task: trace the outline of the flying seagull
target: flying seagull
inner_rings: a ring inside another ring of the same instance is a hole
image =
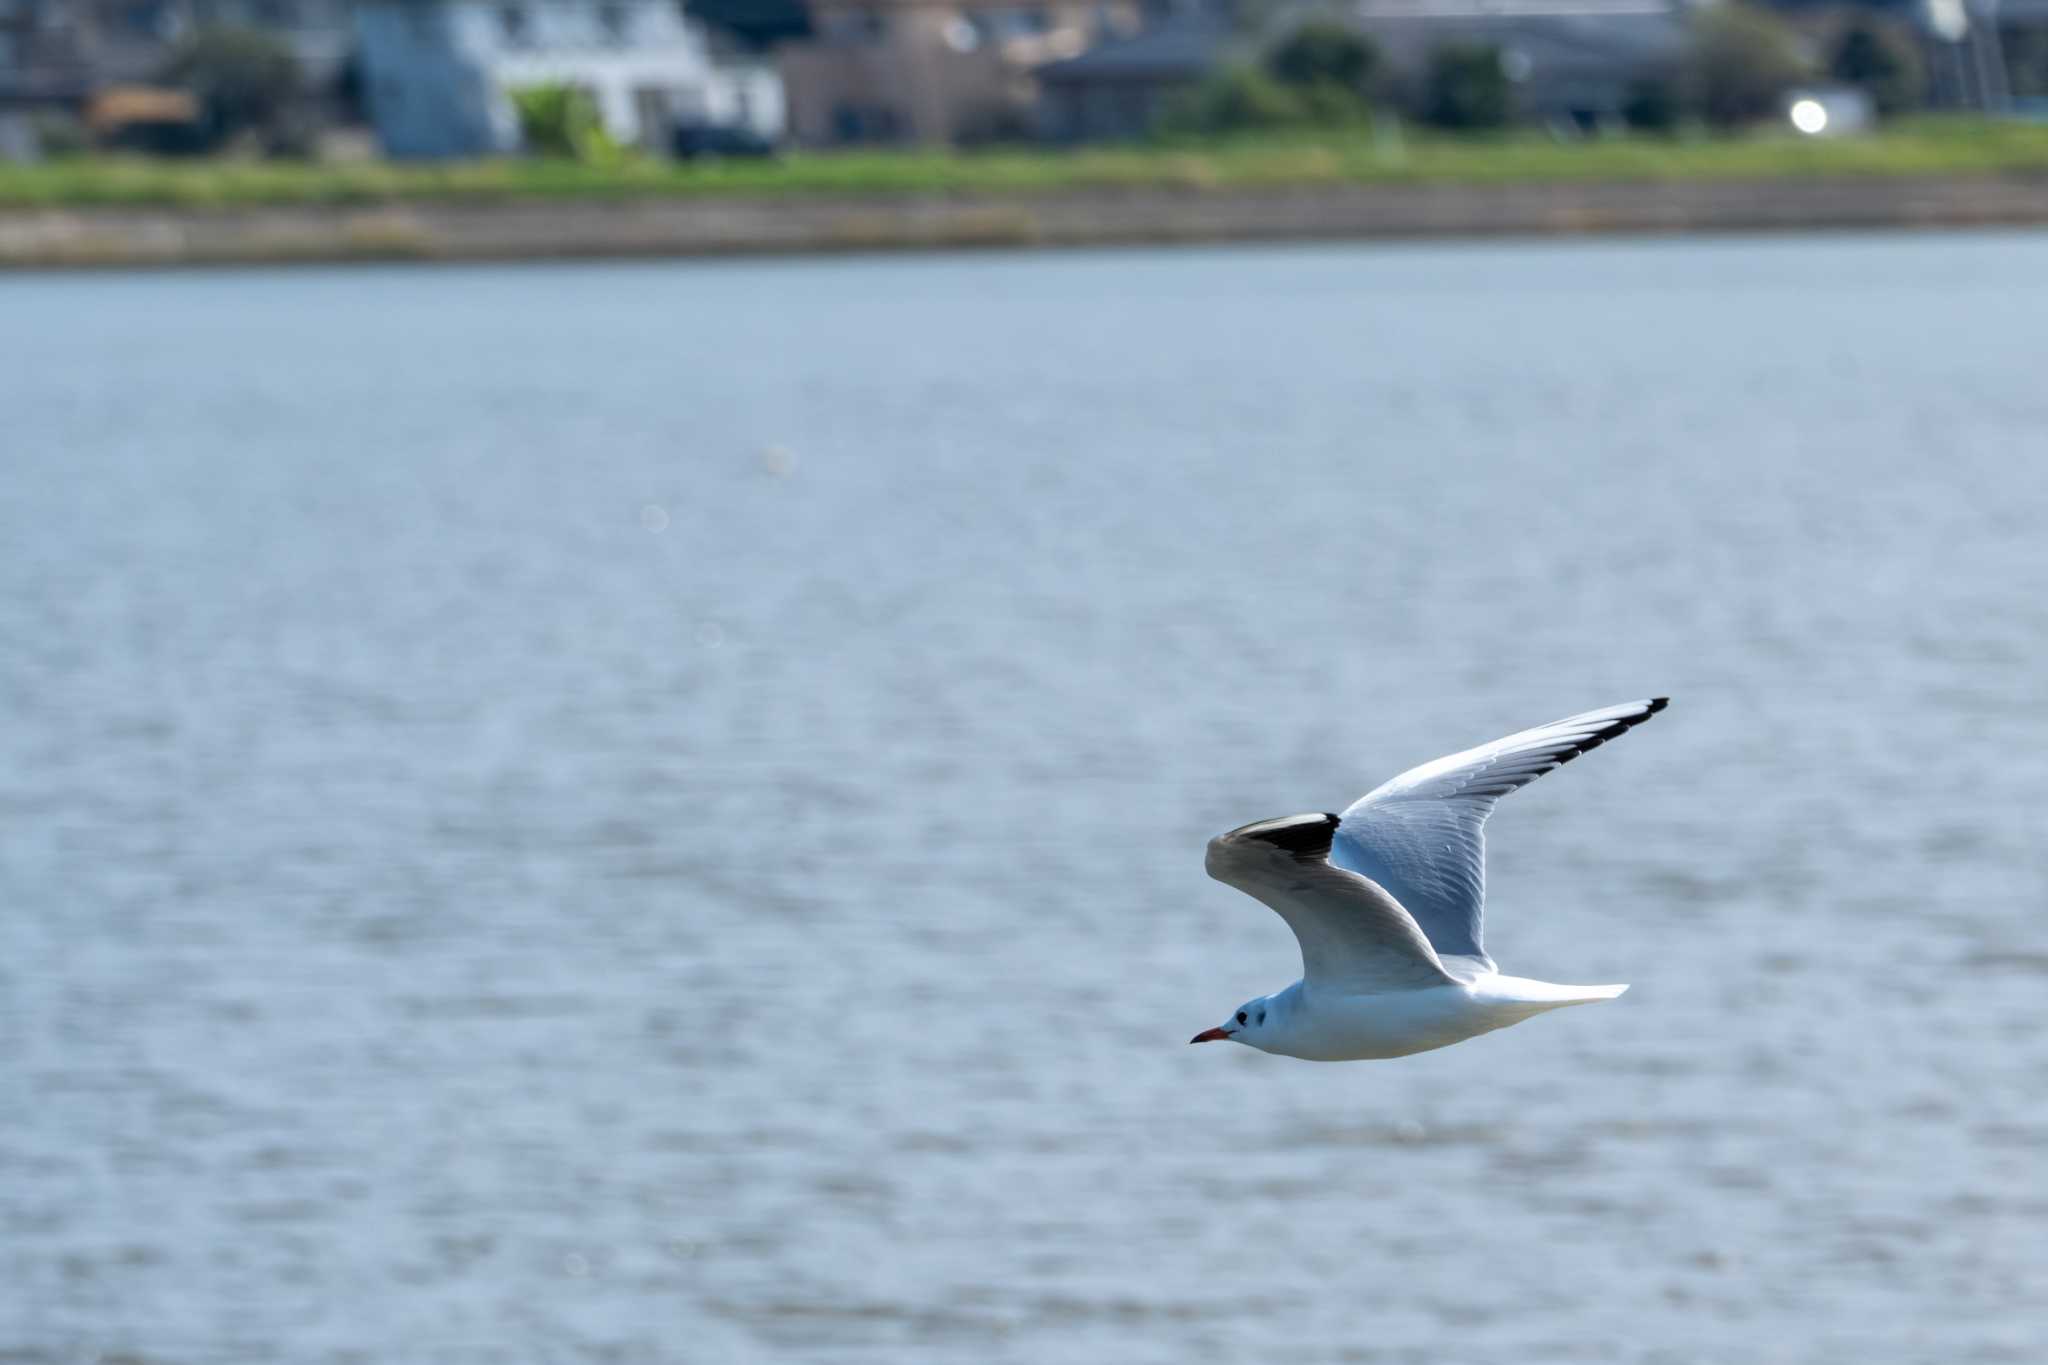
[[[1665,710],[1669,699],[1660,697],[1590,711],[1423,764],[1372,791],[1339,814],[1306,814],[1248,824],[1210,840],[1205,861],[1209,875],[1248,894],[1276,911],[1297,936],[1303,959],[1303,978],[1277,993],[1246,1002],[1222,1025],[1197,1034],[1190,1042],[1233,1040],[1269,1053],[1319,1061],[1391,1058],[1443,1047],[1560,1007],[1615,998],[1627,985],[1562,985],[1500,974],[1482,945],[1485,823],[1497,800]]]

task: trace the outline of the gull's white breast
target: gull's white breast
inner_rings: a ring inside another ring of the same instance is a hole
[[[1369,994],[1353,994],[1298,985],[1285,1025],[1249,1042],[1265,1052],[1316,1061],[1339,1061],[1394,1058],[1443,1047],[1519,1022],[1547,1010],[1614,997],[1626,987],[1579,987],[1487,973],[1469,982],[1423,989]]]

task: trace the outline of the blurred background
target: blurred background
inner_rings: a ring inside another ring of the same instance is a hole
[[[1108,0],[11,0],[0,12],[0,155],[28,161],[126,153],[253,156],[300,163],[468,158],[514,153],[620,165],[638,156],[762,158],[784,148],[1043,146],[1377,125],[1384,142],[1393,123],[1465,133],[1525,125],[1563,137],[1735,129],[1771,121],[1812,137],[1866,131],[1876,119],[1936,111],[1998,117],[2040,111],[2048,92],[2048,6],[2034,0],[1779,0]]]
[[[2038,226],[2048,215],[2048,0],[0,0],[0,266],[653,256],[949,246],[1114,244],[1530,233],[1959,225]]]
[[[1911,231],[2031,184],[2018,3],[1940,28],[1907,11],[1437,10],[1376,22],[1104,11],[1136,43],[1222,29],[1232,58],[1161,109],[1290,108],[1281,130],[1147,124],[1094,151],[1039,123],[981,148],[902,114],[888,147],[811,145],[796,92],[805,63],[886,45],[796,8],[710,50],[781,86],[790,115],[764,152],[603,149],[582,96],[559,95],[583,141],[536,148],[526,107],[457,63],[436,79],[527,138],[405,163],[268,152],[263,130],[192,148],[93,142],[0,168],[0,236],[17,264],[231,259],[242,264],[0,275],[0,1362],[1193,1362],[2027,1362],[2048,1354],[2047,846],[2036,801],[2048,783],[2039,320],[2048,314],[2048,241],[2032,230]],[[1508,971],[1634,985],[1626,998],[1396,1062],[1319,1066],[1185,1040],[1300,972],[1285,925],[1201,870],[1205,839],[1246,820],[1341,807],[1410,764],[1580,710],[1655,693],[1675,699],[1655,723],[1503,803],[1491,827],[1488,946]],[[531,226],[566,203],[608,222],[758,222],[857,209],[887,227],[967,205],[1125,205],[1114,239],[1223,204],[1262,236],[1356,236],[1318,209],[1401,196],[1436,226],[1389,241],[432,265],[336,264],[352,212],[417,212],[484,236],[520,220],[529,256],[582,248]],[[1529,100],[1550,48],[1402,42],[1398,25],[1593,26],[1625,48],[1654,17],[1681,35],[1668,127],[1556,116]],[[1877,210],[1859,233],[1591,235],[1583,193],[1656,213],[1726,192],[1810,229],[1839,192]],[[507,37],[584,11],[362,3],[335,60],[367,62],[381,23],[413,45],[472,22]],[[1700,45],[1770,29],[1801,64],[1730,123],[1701,103]],[[1838,63],[1865,28],[1945,113],[1898,113]],[[1451,126],[1429,114],[1500,77],[1509,128]],[[954,58],[1010,53],[968,6],[940,27]],[[221,30],[140,27],[188,60]],[[258,239],[327,263],[256,268]],[[296,7],[246,17],[297,46]],[[67,5],[0,5],[24,34]]]

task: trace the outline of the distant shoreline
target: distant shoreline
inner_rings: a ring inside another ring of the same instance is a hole
[[[1029,191],[481,201],[418,199],[351,205],[0,207],[0,269],[231,265],[373,261],[495,261],[819,254],[864,251],[1766,231],[2034,226],[2048,224],[2048,173],[1672,180],[1275,186],[1214,188],[1130,187]]]

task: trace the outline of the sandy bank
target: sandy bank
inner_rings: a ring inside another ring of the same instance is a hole
[[[0,268],[178,265],[376,260],[494,260],[800,253],[860,250],[1534,235],[2027,225],[2048,223],[2048,176],[1416,185],[1239,190],[1134,189],[1022,195],[693,197],[481,203],[420,201],[348,207],[0,209]]]

